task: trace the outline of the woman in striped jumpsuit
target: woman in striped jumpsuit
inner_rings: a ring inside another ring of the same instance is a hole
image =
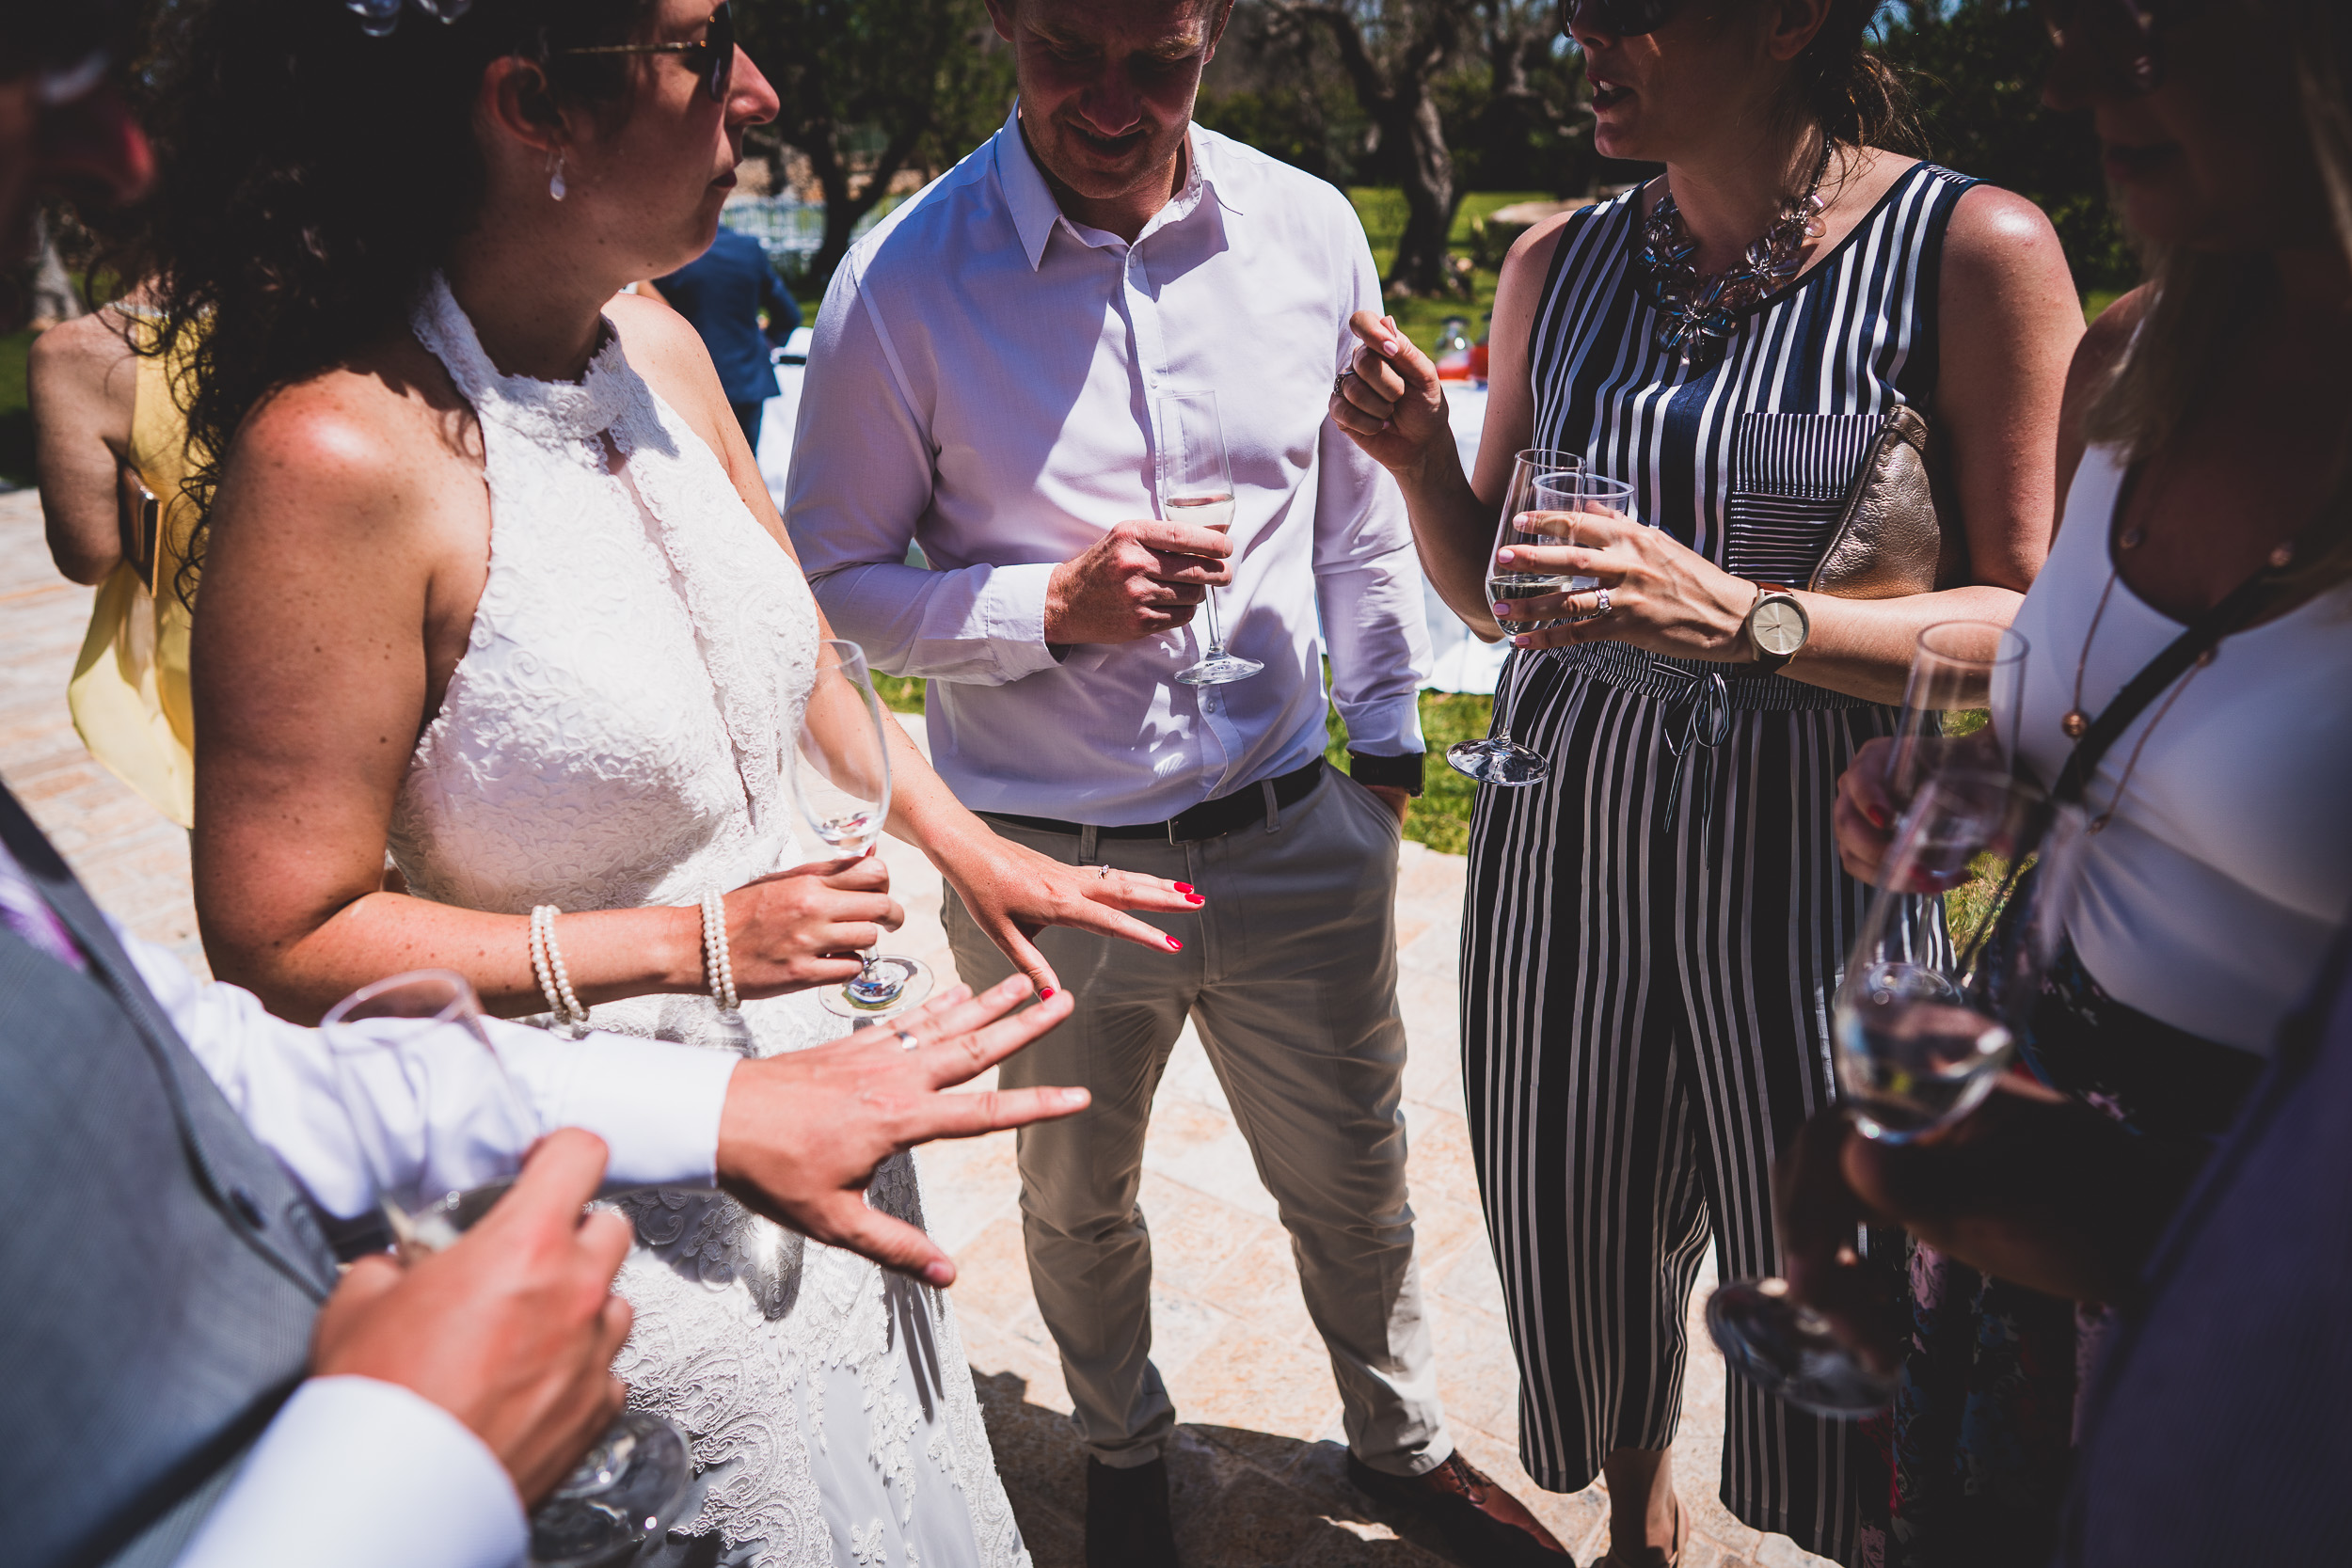
[[[1334,392],[1333,417],[1400,479],[1432,580],[1473,628],[1502,632],[1483,582],[1514,451],[1549,448],[1632,483],[1639,522],[1581,527],[1575,546],[1536,549],[1521,569],[1589,573],[1603,589],[1515,605],[1515,616],[1584,618],[1519,633],[1496,704],[1513,736],[1550,759],[1549,778],[1529,788],[1483,790],[1472,832],[1463,963],[1466,1081],[1484,1198],[1520,1365],[1522,1463],[1540,1485],[1572,1492],[1607,1474],[1615,1564],[1673,1562],[1685,1534],[1669,1465],[1683,1386],[1686,1305],[1706,1245],[1724,1277],[1777,1274],[1769,1173],[1776,1151],[1831,1097],[1829,1004],[1868,891],[1841,871],[1829,823],[1836,779],[1860,744],[1891,729],[1917,629],[1947,618],[2009,620],[2048,546],[2061,379],[2083,320],[2055,234],[2027,201],[1872,146],[1902,123],[1899,90],[1862,47],[1874,0],[1687,0],[1644,34],[1661,6],[1581,0],[1569,25],[1585,56],[1603,154],[1664,162],[1665,177],[1531,230],[1505,260],[1497,301],[1490,406],[1474,480],[1459,472],[1433,370],[1390,322],[1359,317],[1362,344]],[[1793,660],[1761,665],[1745,623],[1765,584],[1805,584],[1869,445],[1899,404],[1924,415],[1969,547],[1966,581],[1947,591],[1867,602],[1798,591],[1810,633]],[[1876,1457],[1856,1429],[1804,1416],[1735,1381],[1728,1391],[1721,1497],[1740,1520],[1845,1562],[1861,1558]],[[1784,270],[1749,303],[1685,334],[1643,263],[1646,223],[1705,279],[1729,271],[1788,214]]]

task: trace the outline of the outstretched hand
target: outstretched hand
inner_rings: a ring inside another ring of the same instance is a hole
[[[990,832],[964,840],[957,852],[932,856],[977,925],[1038,988],[1041,997],[1049,997],[1060,988],[1057,974],[1031,939],[1045,926],[1060,926],[1127,941],[1164,952],[1181,951],[1182,942],[1123,911],[1189,912],[1202,907],[1206,899],[1189,886],[1136,872],[1069,864]]]
[[[739,1065],[733,1071],[722,1114],[718,1149],[719,1183],[748,1208],[820,1242],[860,1253],[885,1267],[946,1287],[956,1277],[953,1262],[922,1230],[871,1208],[863,1196],[878,1167],[888,1156],[938,1138],[973,1136],[1073,1114],[1089,1103],[1086,1089],[1048,1087],[955,1094],[941,1093],[995,1065],[1065,1019],[1073,1008],[1066,993],[1006,1017],[1031,991],[1027,979],[1014,975],[977,997],[960,985],[925,1006],[827,1045]]]
[[[616,1212],[582,1211],[599,1188],[607,1165],[604,1142],[580,1129],[561,1129],[539,1141],[512,1188],[456,1243],[405,1269],[386,1255],[359,1259],[326,1302],[314,1328],[310,1370],[314,1376],[358,1375],[401,1386],[444,1409],[478,1435],[504,1465],[527,1506],[542,1499],[621,1410],[627,1389],[610,1371],[632,1323],[631,1307],[611,1287],[632,1241],[629,1224]]]

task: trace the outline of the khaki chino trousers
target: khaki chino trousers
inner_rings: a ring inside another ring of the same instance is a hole
[[[1207,900],[1197,912],[1140,916],[1185,943],[1178,954],[1054,927],[1037,942],[1076,1003],[1073,1016],[1001,1068],[1004,1085],[1084,1085],[1094,1097],[1087,1112],[1019,1132],[1025,1243],[1036,1300],[1059,1350],[1082,1439],[1104,1465],[1132,1467],[1158,1458],[1176,1420],[1173,1403],[1150,1358],[1151,1240],[1137,1199],[1151,1101],[1185,1020],[1191,1018],[1291,1239],[1307,1307],[1330,1354],[1351,1449],[1375,1469],[1421,1474],[1449,1456],[1414,1256],[1400,1093],[1406,1041],[1397,1005],[1393,907],[1399,832],[1393,814],[1364,787],[1331,769],[1310,795],[1260,824],[1189,844],[1050,832],[995,820],[998,832],[1068,863],[1096,863],[1191,883]],[[978,931],[950,889],[942,907],[961,980],[979,990],[1012,972],[1003,954]]]

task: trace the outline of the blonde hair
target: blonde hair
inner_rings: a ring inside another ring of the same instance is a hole
[[[2131,463],[2147,459],[2177,431],[2230,332],[2251,314],[2273,281],[2270,261],[2261,253],[2198,252],[2175,245],[2142,243],[2151,296],[2138,329],[2086,411],[2084,436],[2090,441],[2120,445]],[[2352,23],[2341,0],[2246,0],[2254,20],[2269,24],[2296,62],[2303,119],[2326,191],[2338,245],[2352,265],[2352,103],[2346,97]],[[2329,496],[2288,576],[2290,598],[2296,602],[2352,578],[2352,464],[2339,441]]]

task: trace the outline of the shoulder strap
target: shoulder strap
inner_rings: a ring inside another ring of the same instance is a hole
[[[2251,622],[2269,605],[2281,579],[2281,569],[2267,566],[2255,573],[2201,616],[2145,665],[2093,721],[2070,754],[2050,794],[2054,803],[2078,803],[2106,752],[2153,699],[2226,636]]]

